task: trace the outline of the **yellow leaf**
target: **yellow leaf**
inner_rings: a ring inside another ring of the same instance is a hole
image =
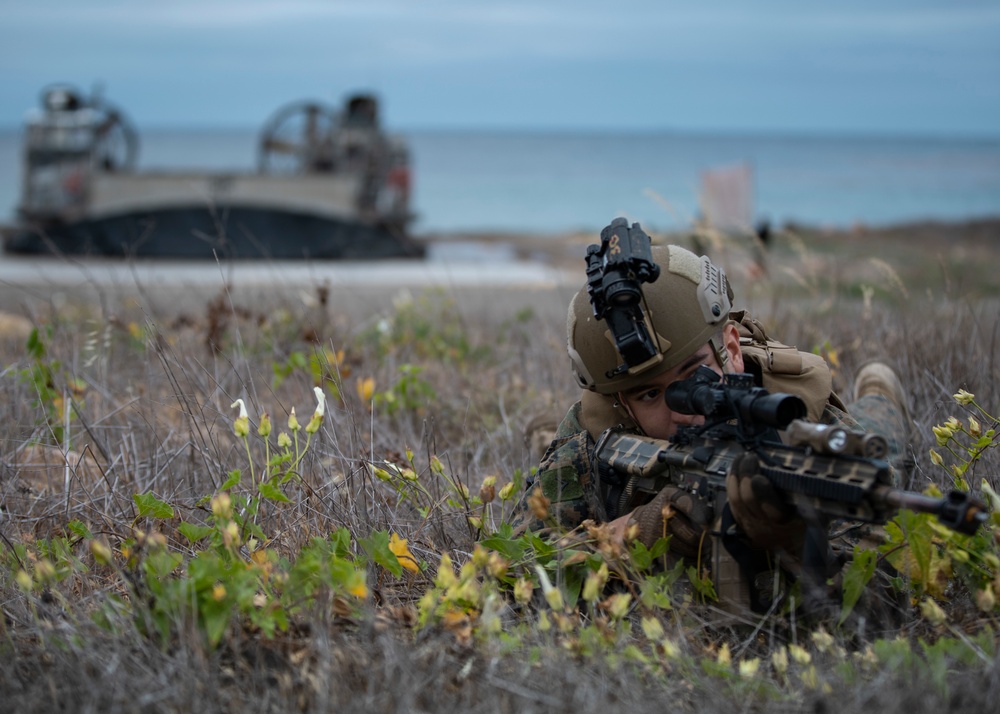
[[[356,381],[356,386],[358,395],[361,401],[366,403],[372,400],[375,390],[375,380],[371,376],[363,379],[359,378]]]
[[[358,598],[367,598],[369,591],[365,581],[364,574],[357,570],[350,579],[346,588],[348,593]]]
[[[389,547],[390,551],[394,554],[402,567],[414,573],[420,573],[419,568],[416,560],[408,548],[408,541],[399,537],[398,534],[392,533],[390,536]]]
[[[470,622],[469,614],[461,610],[449,609],[442,615],[442,624],[449,629],[462,628]]]
[[[65,413],[64,411],[65,407],[64,399],[60,396],[53,398],[53,405],[55,409],[57,417],[57,420],[61,422],[63,420]]]

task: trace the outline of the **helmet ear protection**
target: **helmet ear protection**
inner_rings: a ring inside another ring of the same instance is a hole
[[[567,323],[567,347],[573,373],[581,387],[603,394],[611,394],[628,389],[677,365],[706,344],[711,344],[724,369],[728,361],[728,354],[719,333],[728,320],[733,303],[733,293],[724,272],[705,257],[700,257],[679,246],[652,246],[648,236],[636,222],[630,228],[624,218],[617,218],[603,230],[601,244],[589,246],[587,254],[587,285],[577,293],[570,305]]]

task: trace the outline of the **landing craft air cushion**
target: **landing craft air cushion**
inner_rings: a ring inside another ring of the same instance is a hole
[[[410,156],[404,140],[380,130],[377,98],[367,94],[350,95],[341,111],[319,102],[298,102],[280,109],[265,125],[259,138],[257,171],[238,172],[174,171],[138,171],[138,138],[125,114],[99,97],[86,97],[71,86],[57,85],[42,91],[42,108],[29,114],[24,131],[23,181],[15,228],[4,233],[4,248],[8,253],[94,255],[119,257],[321,259],[422,258],[424,248],[410,237]]]

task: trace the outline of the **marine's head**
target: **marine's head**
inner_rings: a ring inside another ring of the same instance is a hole
[[[652,344],[651,357],[635,365],[628,364],[605,317],[598,317],[586,286],[576,294],[569,307],[567,330],[567,345],[573,372],[580,386],[603,395],[616,394],[636,387],[681,364],[706,345],[710,343],[722,369],[726,368],[730,353],[723,341],[723,329],[728,322],[733,300],[733,293],[724,272],[710,261],[676,245],[652,246],[652,259],[660,268],[656,278],[641,285],[640,318]]]

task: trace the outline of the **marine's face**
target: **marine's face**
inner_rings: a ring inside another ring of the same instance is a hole
[[[691,377],[696,369],[705,364],[722,376],[723,370],[710,344],[706,344],[682,363],[638,386],[618,395],[619,399],[645,434],[651,437],[665,440],[671,438],[680,426],[701,424],[705,421],[703,416],[678,413],[670,409],[665,400],[665,390],[674,382]],[[723,332],[723,342],[728,354],[732,372],[743,372],[743,361],[739,346],[739,334],[736,326],[728,325]]]

